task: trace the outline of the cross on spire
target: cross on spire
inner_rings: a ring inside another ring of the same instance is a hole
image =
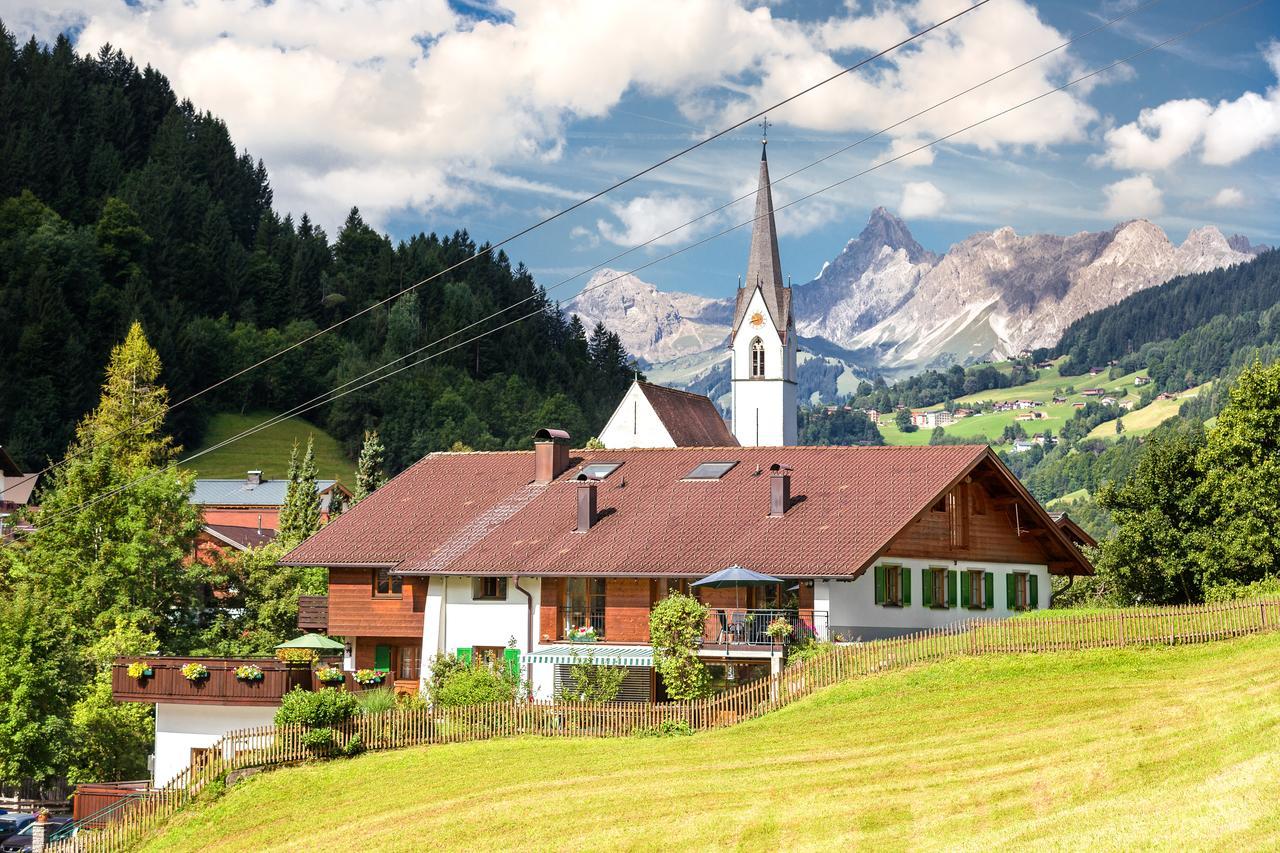
[[[768,120],[766,115],[758,125],[762,128],[762,142],[767,144],[767,128],[773,124]]]

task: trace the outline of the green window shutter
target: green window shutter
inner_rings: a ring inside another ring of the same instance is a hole
[[[1016,608],[1016,590],[1017,576],[1013,573],[1006,573],[1007,608],[1013,612]]]
[[[389,672],[391,668],[391,650],[389,645],[378,645],[375,649],[375,656],[374,669],[384,672]]]
[[[461,647],[457,649],[456,656],[464,663],[469,666],[472,664],[473,650],[471,647]]]
[[[994,572],[984,572],[984,599],[983,601],[984,609],[993,609],[995,600],[994,589]]]
[[[952,608],[957,607],[957,571],[951,570],[947,572],[947,607]]]
[[[968,572],[965,572],[960,584],[960,603],[961,607],[970,607],[970,596],[971,578]]]
[[[922,603],[923,607],[929,607],[933,606],[933,582],[932,569],[921,569]]]
[[[901,602],[902,606],[908,606],[911,602],[911,576],[910,569],[904,566],[900,568],[900,580]]]
[[[504,661],[508,671],[513,678],[519,678],[521,653],[519,649],[515,648],[506,648],[503,653]]]
[[[1028,609],[1038,609],[1038,577],[1034,574],[1028,574]]]
[[[885,599],[885,567],[879,565],[875,567],[875,576],[874,580],[875,586],[875,605],[883,604]]]

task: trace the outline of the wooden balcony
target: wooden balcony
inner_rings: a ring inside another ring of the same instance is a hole
[[[287,665],[273,658],[214,658],[158,656],[143,658],[117,658],[112,668],[112,691],[114,700],[156,703],[273,706],[279,704],[281,697],[296,686],[311,691],[328,685],[319,682],[310,666]],[[209,670],[208,676],[195,681],[188,680],[180,670],[187,663],[200,663]],[[263,672],[263,679],[250,681],[237,678],[235,672],[237,668],[248,664],[257,665]],[[129,677],[128,666],[137,660],[151,667],[153,675],[137,678]],[[352,679],[352,672],[344,674],[344,685],[350,692],[366,689]]]

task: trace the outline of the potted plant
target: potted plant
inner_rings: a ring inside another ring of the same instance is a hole
[[[766,628],[765,632],[774,642],[781,643],[791,636],[794,631],[794,626],[785,618],[780,616],[773,619]]]
[[[254,682],[263,680],[264,676],[262,669],[256,665],[248,664],[236,668],[235,675],[238,680],[249,682]]]
[[[127,670],[128,677],[141,680],[150,677],[155,673],[150,663],[140,661],[136,661],[129,664]]]
[[[342,683],[345,679],[343,671],[337,667],[326,665],[316,670],[316,674],[317,680],[324,684],[335,684]]]
[[[568,640],[572,642],[593,643],[597,641],[598,637],[596,630],[590,624],[585,624],[581,626],[571,627],[568,633]]]
[[[184,678],[191,682],[196,683],[201,681],[209,677],[209,670],[202,664],[196,662],[192,662],[182,666],[180,670]]]
[[[384,679],[384,674],[380,671],[369,669],[362,669],[356,671],[353,676],[354,680],[358,683],[364,686],[370,686],[380,684]]]

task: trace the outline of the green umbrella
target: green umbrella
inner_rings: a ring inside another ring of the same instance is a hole
[[[323,635],[313,633],[309,633],[276,646],[275,649],[308,649],[318,651],[344,651],[345,647],[343,643],[331,639]]]

